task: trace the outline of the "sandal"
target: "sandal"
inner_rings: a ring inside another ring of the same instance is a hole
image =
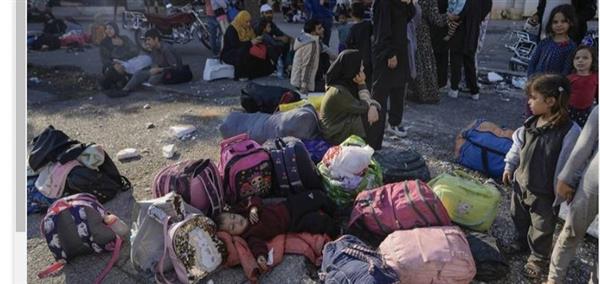
[[[544,273],[542,266],[539,265],[534,262],[528,261],[524,267],[523,272],[523,276],[530,279],[540,279],[543,275],[543,271]]]

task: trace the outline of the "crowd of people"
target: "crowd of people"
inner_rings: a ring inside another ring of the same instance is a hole
[[[282,32],[273,21],[273,10],[268,3],[260,7],[260,18],[254,21],[248,11],[242,10],[225,27],[213,22],[213,28],[224,28],[224,35],[221,43],[212,31],[213,54],[235,68],[235,79],[243,81],[276,73],[281,79],[289,76],[291,84],[301,93],[324,92],[320,112],[324,138],[332,144],[338,144],[352,134],[358,135],[376,150],[380,149],[385,131],[401,138],[408,134],[402,124],[405,99],[410,92],[410,98],[423,103],[437,103],[450,75],[449,98],[458,99],[461,81],[466,82],[466,91],[474,101],[480,98],[477,74],[476,54],[480,45],[480,28],[493,7],[491,0],[436,1],[432,0],[375,0],[370,8],[362,2],[352,2],[337,15],[339,44],[336,49],[329,46],[333,26],[335,2],[306,0],[303,6],[309,13],[300,36],[293,38]],[[528,99],[525,111],[529,117],[513,136],[514,143],[507,156],[503,181],[513,187],[511,211],[518,234],[517,239],[505,249],[509,252],[531,252],[523,273],[530,278],[538,278],[550,267],[549,283],[561,283],[572,254],[572,249],[585,233],[585,229],[597,213],[597,120],[598,81],[596,49],[580,44],[585,30],[589,7],[579,2],[550,6],[541,0],[541,8],[528,22],[540,24],[540,38],[528,67],[526,92]],[[110,22],[106,27],[106,37],[100,45],[104,77],[102,86],[107,89],[115,88],[128,93],[146,81],[153,85],[163,82],[166,73],[182,68],[181,59],[171,47],[161,43],[158,32],[152,29],[145,34],[145,40],[152,53],[148,56],[140,53],[130,40],[120,35],[116,25]],[[552,239],[557,221],[556,208],[565,200],[571,202],[571,212],[553,252]],[[228,218],[219,222],[227,228]],[[217,10],[207,10],[217,18]]]

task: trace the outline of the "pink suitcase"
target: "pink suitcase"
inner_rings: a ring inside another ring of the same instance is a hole
[[[445,284],[464,283],[470,283],[476,275],[476,267],[467,241],[463,232],[455,226],[419,228],[410,230],[398,231],[391,234],[380,244],[379,249],[387,265],[395,271],[402,283],[418,284],[423,283],[441,283]]]

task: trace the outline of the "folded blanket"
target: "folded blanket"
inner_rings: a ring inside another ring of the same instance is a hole
[[[322,251],[325,244],[331,241],[330,237],[324,234],[294,233],[280,234],[267,243],[268,250],[273,252],[273,263],[269,267],[273,267],[282,262],[284,254],[297,254],[306,256],[311,262],[317,266],[321,265],[322,257]],[[228,255],[227,260],[222,263],[227,267],[233,267],[241,264],[247,279],[253,283],[257,282],[259,274],[259,269],[255,258],[250,250],[246,241],[242,238],[238,236],[232,236],[225,232],[221,231],[216,234],[227,247]]]

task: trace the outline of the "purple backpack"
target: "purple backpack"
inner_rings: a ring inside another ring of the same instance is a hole
[[[208,216],[216,216],[222,211],[224,206],[223,195],[223,187],[220,175],[216,166],[208,159],[201,159],[199,160],[186,160],[168,166],[164,168],[155,176],[152,191],[155,198],[161,197],[172,191],[181,195],[185,202],[198,209]]]
[[[223,179],[226,203],[230,204],[234,204],[242,198],[254,195],[265,196],[269,194],[271,190],[272,176],[272,166],[269,153],[262,148],[256,141],[250,139],[248,134],[244,133],[224,140],[220,143],[221,151],[219,167],[219,171]]]
[[[113,231],[110,226],[104,223],[104,218],[108,213],[94,195],[86,193],[81,193],[59,199],[52,204],[40,224],[40,231],[56,261],[38,274],[38,278],[45,278],[60,271],[64,266],[66,262],[77,256],[94,253],[113,252],[111,260],[93,283],[100,283],[118,259],[123,239]]]

